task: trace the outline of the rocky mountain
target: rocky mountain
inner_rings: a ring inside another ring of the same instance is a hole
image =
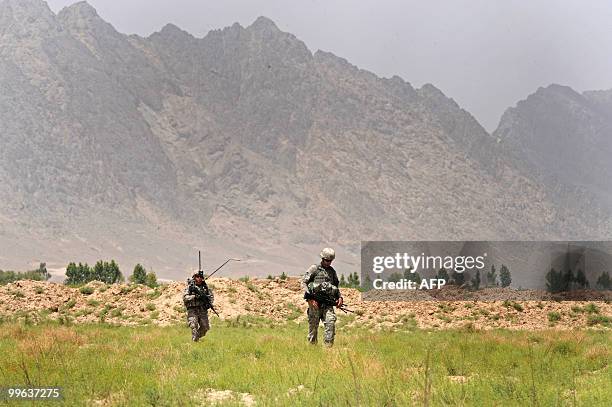
[[[570,196],[576,200],[570,204],[579,202],[575,195],[568,194],[568,190],[580,195],[588,207],[598,206],[608,209],[612,208],[612,115],[612,90],[585,92],[581,94],[566,86],[551,85],[546,88],[542,88],[505,112],[496,131],[492,134],[501,140],[507,153],[523,170],[551,190],[553,198],[558,201],[566,201]]]
[[[521,134],[528,127],[517,114],[507,113],[493,137],[468,113],[431,84],[416,89],[399,77],[379,78],[326,51],[311,52],[299,38],[279,30],[273,22],[262,16],[246,28],[236,24],[198,39],[171,24],[147,38],[117,32],[83,1],[54,14],[42,0],[5,0],[0,2],[0,192],[4,198],[0,205],[0,265],[24,268],[23,263],[45,261],[60,268],[70,261],[113,257],[128,265],[141,261],[168,277],[182,276],[191,266],[195,247],[203,248],[212,263],[231,255],[247,259],[235,273],[273,274],[282,271],[295,275],[316,258],[320,244],[337,247],[345,271],[356,270],[359,241],[380,239],[596,239],[608,236],[612,227],[605,196],[583,187],[582,182],[608,182],[606,165],[589,177],[556,185],[525,164],[545,153],[546,143],[563,144],[571,151],[571,134],[554,140],[548,135],[529,145]],[[580,135],[585,144],[580,161],[558,167],[587,174],[599,160],[585,159],[594,149],[603,160],[602,139]],[[603,92],[581,95],[596,112],[610,110],[610,97]],[[590,116],[584,113],[579,126],[588,126]],[[605,134],[605,122],[593,122]]]

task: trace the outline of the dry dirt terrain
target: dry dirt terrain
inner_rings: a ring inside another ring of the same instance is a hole
[[[345,314],[337,310],[340,322],[350,325],[362,325],[372,329],[377,329],[407,326],[439,329],[469,327],[477,329],[505,328],[512,329],[542,329],[607,328],[612,311],[610,301],[550,301],[532,300],[508,301],[364,301],[358,290],[345,288],[342,291],[346,304],[354,313]],[[0,318],[23,318],[35,322],[45,318],[71,323],[104,322],[125,325],[158,324],[163,326],[186,321],[182,298],[183,282],[172,282],[153,289],[140,285],[108,285],[95,281],[80,289],[54,283],[33,281],[20,281],[0,287]],[[298,278],[241,281],[224,278],[213,278],[208,282],[215,292],[215,306],[222,320],[251,323],[259,318],[280,322],[286,321],[297,322],[304,321],[306,308]]]

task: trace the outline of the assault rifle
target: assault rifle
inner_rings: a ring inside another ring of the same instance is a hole
[[[201,262],[201,251],[198,251],[198,264],[199,262],[198,274],[203,277],[204,281],[204,285],[200,287],[197,286],[193,280],[190,280],[189,289],[190,295],[193,291],[197,298],[204,300],[207,303],[209,308],[219,317],[220,317],[211,302],[206,292],[203,292],[204,288],[208,292],[208,287],[205,281],[218,271],[230,261],[241,261],[240,259],[236,259],[230,258],[228,259],[211,273],[205,277],[202,269]]]
[[[192,278],[189,284],[189,294],[193,294],[199,299],[204,301],[207,305],[218,317],[220,317],[218,313],[215,309],[209,298],[208,293],[208,287],[205,282],[202,286],[197,286]]]
[[[345,313],[349,312],[351,313],[355,313],[355,311],[348,309],[344,304],[340,307],[336,307]]]

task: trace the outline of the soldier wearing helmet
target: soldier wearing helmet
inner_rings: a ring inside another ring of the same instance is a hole
[[[196,342],[208,332],[210,328],[208,313],[208,309],[213,307],[214,295],[207,285],[202,272],[198,271],[190,278],[183,294],[183,298],[184,304],[187,310],[187,316],[188,324],[192,331],[192,340]]]
[[[335,338],[335,328],[336,316],[334,310],[334,306],[341,307],[343,302],[339,289],[339,281],[336,272],[331,264],[335,258],[335,253],[333,249],[329,248],[324,248],[320,254],[321,260],[320,264],[313,264],[308,270],[304,276],[302,281],[305,289],[304,299],[308,301],[308,313],[309,326],[308,341],[312,344],[316,344],[318,331],[319,321],[322,321],[324,325],[324,343],[328,346],[332,346]]]

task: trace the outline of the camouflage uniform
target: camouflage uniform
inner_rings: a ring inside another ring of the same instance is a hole
[[[318,309],[309,304],[307,312],[309,325],[308,341],[312,344],[316,344],[319,324],[321,320],[324,325],[324,343],[329,346],[333,345],[335,334],[335,330],[336,316],[334,310],[334,306],[340,295],[338,289],[335,295],[331,298],[326,299],[316,298],[310,287],[314,281],[326,282],[337,288],[339,283],[336,271],[331,266],[327,267],[320,265],[312,265],[305,274],[302,281],[305,291],[304,297],[306,300],[315,299],[318,303]]]
[[[198,298],[192,291],[191,285],[193,284],[190,278],[187,286],[184,291],[183,295],[183,299],[185,306],[187,309],[187,321],[192,331],[192,340],[196,342],[207,333],[210,328],[208,316],[208,308],[213,307],[214,296],[211,290],[207,286],[205,282],[199,287],[204,287],[207,299]]]

